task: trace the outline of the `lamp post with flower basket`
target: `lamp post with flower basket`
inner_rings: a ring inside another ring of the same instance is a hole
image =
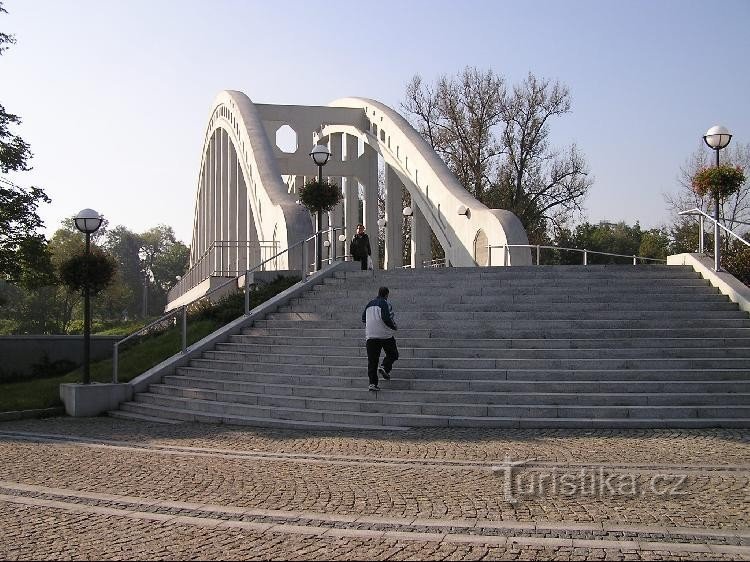
[[[341,191],[337,184],[323,180],[322,169],[329,159],[331,154],[327,147],[323,145],[316,145],[310,153],[312,160],[318,167],[318,178],[307,181],[299,191],[299,199],[306,208],[316,215],[316,272],[322,268],[322,212],[332,210],[342,199]]]
[[[716,165],[712,167],[705,167],[699,170],[692,178],[692,186],[695,193],[702,197],[708,195],[712,196],[714,204],[714,268],[718,273],[721,269],[720,229],[719,224],[721,200],[726,198],[736,192],[744,182],[745,178],[742,168],[738,166],[720,165],[719,151],[730,144],[732,135],[724,126],[714,126],[709,129],[703,137],[704,141],[716,154]]]

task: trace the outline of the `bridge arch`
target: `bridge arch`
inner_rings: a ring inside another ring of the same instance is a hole
[[[216,98],[210,111],[200,161],[191,246],[191,269],[170,292],[168,308],[176,306],[211,276],[232,276],[257,264],[264,255],[288,248],[312,234],[314,226],[309,212],[297,203],[297,188],[318,172],[308,155],[314,143],[326,143],[333,154],[323,172],[343,187],[343,202],[328,215],[329,224],[344,225],[349,239],[357,222],[363,222],[371,233],[377,232],[379,164],[384,165],[386,189],[386,268],[401,265],[401,194],[404,189],[410,193],[414,212],[412,220],[412,265],[419,266],[430,257],[430,232],[434,233],[445,251],[448,263],[454,266],[487,265],[476,245],[528,245],[526,233],[517,217],[508,211],[487,208],[461,186],[442,160],[400,114],[380,102],[365,98],[343,98],[324,106],[254,104],[242,91],[223,91]],[[308,269],[302,262],[302,249],[284,255],[272,265],[276,269]],[[506,265],[524,265],[532,262],[528,248],[516,247],[509,250]],[[296,134],[296,146],[278,147],[275,136],[282,126],[291,128]],[[338,255],[347,248],[335,238],[330,243],[340,245]],[[378,264],[377,245],[373,244],[373,261]]]

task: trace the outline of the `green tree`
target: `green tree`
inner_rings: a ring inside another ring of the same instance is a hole
[[[669,233],[663,229],[653,229],[644,232],[638,223],[632,226],[623,222],[615,223],[601,222],[597,225],[586,222],[579,225],[572,231],[566,228],[560,229],[554,241],[557,246],[610,254],[617,254],[628,257],[609,256],[590,253],[587,258],[588,264],[599,264],[632,263],[632,256],[636,256],[660,259],[665,259],[669,251],[670,240]],[[549,259],[549,263],[576,264],[583,262],[580,253],[560,250],[555,252],[553,257]]]
[[[175,285],[178,276],[180,277],[186,272],[190,257],[190,248],[179,241],[176,241],[162,252],[155,261],[152,270],[154,281],[154,285],[160,289],[165,295]]]
[[[103,306],[112,313],[117,312],[117,316],[136,317],[141,313],[142,308],[144,285],[144,274],[141,268],[140,252],[142,243],[141,237],[124,226],[117,226],[109,231],[103,246],[115,259],[118,264],[117,279],[101,298],[112,297]]]
[[[162,224],[139,235],[141,242],[139,254],[141,267],[147,292],[142,312],[145,316],[161,314],[166,304],[167,291],[176,283],[175,276],[185,274],[189,260],[189,250],[181,243],[177,241],[172,228]]]
[[[35,187],[24,188],[16,185],[4,177],[0,177],[0,278],[15,283],[31,282],[35,284],[50,273],[45,250],[45,237],[35,232],[44,225],[37,212],[39,204],[51,202],[42,189]],[[7,112],[4,106],[0,103],[0,173],[4,175],[12,171],[25,171],[30,169],[28,163],[32,156],[29,145],[19,136],[13,133],[12,128],[22,122],[17,115]],[[0,56],[15,40],[15,36],[0,32]],[[7,13],[0,1],[0,14]],[[36,267],[40,268],[38,272],[32,271]]]

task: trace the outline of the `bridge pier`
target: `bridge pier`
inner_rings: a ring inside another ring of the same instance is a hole
[[[413,212],[411,230],[411,264],[412,268],[419,268],[424,267],[423,263],[431,260],[431,230],[429,225],[423,214],[415,204],[412,208]]]
[[[404,185],[391,165],[385,164],[385,185],[386,189],[385,212],[386,225],[385,234],[385,269],[393,269],[403,265],[403,222],[402,203]]]
[[[371,251],[371,255],[374,269],[378,269],[379,259],[378,232],[379,228],[377,224],[378,216],[378,157],[377,152],[368,145],[365,145],[365,150],[363,155],[365,159],[366,171],[366,182],[364,186],[365,196],[364,200],[363,223],[370,239]]]

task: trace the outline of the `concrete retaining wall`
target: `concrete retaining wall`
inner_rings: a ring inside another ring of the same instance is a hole
[[[83,346],[83,335],[20,335],[18,336],[0,336],[0,378],[4,375],[27,376],[47,365],[60,361],[69,361],[75,364],[74,368],[82,364]],[[91,359],[94,361],[111,357],[114,343],[119,340],[121,336],[91,336]]]

